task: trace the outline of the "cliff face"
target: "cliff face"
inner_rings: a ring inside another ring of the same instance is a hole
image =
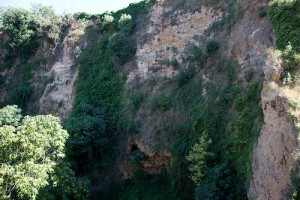
[[[136,59],[135,60],[137,69],[130,71],[127,82],[129,84],[136,78],[143,80],[148,79],[154,76],[169,77],[176,75],[176,71],[169,67],[167,63],[175,59],[180,61],[192,45],[200,46],[205,39],[204,32],[212,23],[221,19],[223,13],[219,10],[199,4],[194,7],[194,12],[182,9],[176,10],[170,2],[162,0],[152,6],[149,12],[148,20],[145,25],[145,31],[139,33],[142,35],[137,45]],[[152,69],[159,66],[160,68],[157,73],[153,73]]]
[[[264,124],[254,146],[252,166],[252,175],[248,192],[248,198],[265,199],[285,199],[290,198],[291,189],[290,176],[290,169],[294,166],[294,161],[291,155],[297,146],[297,133],[294,122],[290,120],[290,107],[287,103],[288,99],[292,99],[296,104],[300,103],[299,98],[291,97],[291,94],[296,92],[296,88],[288,91],[282,91],[279,86],[279,78],[282,68],[280,61],[280,57],[274,52],[274,38],[271,25],[267,17],[262,18],[258,16],[258,7],[267,6],[270,1],[242,1],[240,11],[239,17],[231,29],[229,35],[223,35],[222,37],[228,38],[228,49],[223,53],[232,59],[237,61],[240,65],[239,77],[246,82],[250,82],[257,79],[263,75],[265,76],[261,97],[262,106],[264,114]],[[151,68],[154,68],[156,64],[165,60],[181,59],[189,45],[201,45],[201,41],[205,40],[204,32],[215,20],[220,20],[222,16],[222,12],[211,7],[200,6],[193,9],[198,11],[190,12],[187,10],[178,10],[171,12],[172,8],[162,1],[154,5],[150,11],[150,20],[146,27],[146,34],[150,38],[144,43],[138,44],[138,49],[136,55],[137,68],[130,72],[127,84],[130,84],[136,77],[139,80],[144,80],[152,76],[173,77],[177,72],[165,65],[155,73],[151,72]],[[149,128],[144,128],[146,129],[137,140],[147,146],[154,140],[148,139],[155,137],[149,133]],[[252,74],[251,78],[247,77],[248,73]],[[150,115],[148,119],[152,119]]]
[[[244,1],[242,4],[245,10],[241,19],[236,23],[230,36],[230,43],[233,47],[232,56],[238,61],[241,67],[241,77],[251,70],[258,76],[263,72],[265,78],[261,95],[261,99],[264,116],[264,124],[253,150],[252,173],[253,173],[248,192],[248,197],[258,199],[285,199],[290,198],[291,188],[289,173],[294,164],[294,161],[291,155],[297,146],[297,140],[295,124],[291,121],[290,114],[290,108],[286,101],[294,97],[289,97],[293,89],[283,93],[279,86],[279,78],[282,71],[282,63],[279,54],[274,52],[274,38],[271,25],[267,18],[260,19],[257,14],[257,8],[262,5],[267,5],[269,1],[259,2],[258,1],[248,2]],[[297,100],[293,100],[296,104],[300,103],[298,98]]]
[[[137,93],[146,91],[146,99],[139,110],[135,118],[142,122],[139,135],[128,138],[127,149],[134,143],[141,152],[145,154],[145,158],[141,160],[141,165],[145,172],[152,174],[157,174],[171,164],[172,158],[170,151],[170,146],[171,142],[156,129],[161,126],[165,126],[172,127],[175,122],[181,120],[178,112],[174,111],[168,111],[161,115],[151,109],[151,100],[160,94],[160,89],[166,79],[175,77],[180,72],[169,64],[175,60],[180,64],[183,57],[188,56],[194,46],[203,46],[208,37],[203,33],[215,22],[221,20],[223,14],[221,10],[199,3],[187,6],[193,6],[192,9],[183,7],[179,9],[174,6],[170,0],[162,0],[156,2],[150,9],[146,20],[143,25],[144,28],[136,32],[137,49],[134,61],[129,70],[126,85],[127,89]],[[120,165],[120,171],[126,179],[132,175],[134,167],[125,160],[129,156],[133,153],[128,149]],[[156,82],[152,86],[151,82]]]
[[[85,45],[83,36],[84,32],[83,27],[80,27],[78,22],[70,21],[70,27],[62,27],[62,34],[60,40],[55,48],[44,40],[35,53],[29,60],[29,64],[35,65],[39,67],[33,70],[33,74],[29,84],[32,88],[32,93],[27,106],[26,105],[28,112],[38,114],[51,114],[63,119],[68,117],[72,110],[72,104],[75,96],[75,87],[74,83],[77,77],[77,65],[75,61],[76,53],[76,47]],[[1,73],[7,77],[6,83],[8,88],[12,88],[21,83],[22,76],[18,68],[18,65],[22,65],[18,57],[13,64],[13,67]],[[9,89],[7,90],[2,90],[1,103],[6,103],[9,99]]]
[[[133,61],[124,65],[128,70],[128,75],[125,87],[128,91],[143,92],[146,100],[138,110],[135,116],[128,116],[140,120],[139,134],[128,136],[120,146],[116,163],[118,171],[123,178],[131,178],[136,168],[136,164],[129,163],[128,157],[140,156],[139,164],[147,174],[157,174],[172,163],[172,155],[169,149],[171,141],[167,141],[165,136],[159,132],[157,127],[162,125],[168,128],[183,120],[176,110],[167,110],[163,115],[159,115],[151,110],[150,99],[159,94],[162,87],[169,87],[163,85],[164,80],[175,76],[180,72],[170,63],[175,60],[181,64],[184,57],[189,55],[191,48],[201,46],[210,38],[218,37],[227,42],[221,49],[226,58],[236,61],[239,65],[238,77],[241,82],[246,85],[259,80],[264,75],[264,82],[261,94],[261,102],[264,115],[264,122],[259,136],[254,145],[252,160],[252,174],[248,191],[248,198],[265,199],[286,199],[290,197],[291,186],[289,173],[295,162],[291,156],[297,147],[296,125],[290,116],[300,118],[299,113],[292,109],[289,100],[300,105],[299,90],[279,87],[279,77],[282,70],[280,55],[274,52],[274,38],[271,26],[267,17],[259,17],[257,8],[268,5],[269,1],[241,1],[238,16],[233,24],[226,31],[208,33],[208,29],[215,22],[220,21],[228,15],[222,8],[222,4],[215,5],[196,3],[190,3],[187,7],[177,8],[168,0],[158,0],[150,9],[148,16],[141,29],[136,30],[135,37],[137,44],[137,50]],[[52,114],[61,118],[66,118],[70,115],[74,98],[76,94],[76,80],[78,73],[76,58],[76,50],[78,46],[86,46],[83,29],[73,21],[62,39],[55,55],[48,51],[46,44],[38,50],[31,62],[35,61],[38,57],[52,57],[41,69],[35,72],[30,84],[34,89],[29,108],[41,114]],[[16,66],[1,73],[8,76],[6,83],[12,85],[18,81],[16,77]],[[6,91],[1,91],[0,101],[5,102],[8,97]],[[202,78],[204,82],[210,81],[203,71]],[[205,96],[205,89],[198,96]],[[155,77],[156,84],[151,84]]]
[[[294,162],[292,155],[297,146],[297,142],[296,129],[288,115],[288,107],[285,96],[281,96],[274,88],[274,84],[265,83],[262,93],[262,103],[264,111],[264,126],[262,127],[261,134],[256,143],[253,154],[253,161],[252,166],[253,176],[249,190],[249,197],[254,197],[257,199],[286,199],[290,198],[291,188],[291,184],[289,178],[289,174]]]

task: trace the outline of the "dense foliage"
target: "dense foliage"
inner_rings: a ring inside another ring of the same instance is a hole
[[[120,116],[123,109],[124,79],[120,72],[123,64],[130,61],[135,53],[135,42],[132,37],[132,32],[135,27],[139,13],[144,11],[148,8],[145,2],[135,4],[131,4],[129,7],[115,13],[105,13],[97,17],[100,21],[99,27],[89,26],[86,29],[86,35],[90,44],[86,49],[82,49],[82,53],[78,56],[79,68],[79,73],[76,86],[77,86],[76,96],[71,117],[65,121],[65,126],[69,133],[70,137],[67,143],[68,151],[68,156],[73,162],[77,174],[81,176],[88,176],[95,185],[99,180],[97,176],[101,171],[111,165],[114,158],[114,150],[115,146],[113,138],[120,130],[123,126]],[[84,17],[88,17],[81,13],[76,16],[77,18]],[[143,7],[143,11],[138,9]]]
[[[52,200],[57,199],[68,200],[72,199],[77,200],[83,200],[88,199],[88,198],[90,194],[90,188],[91,186],[89,181],[85,178],[77,178],[75,172],[72,170],[70,162],[64,161],[55,166],[54,170],[49,180],[48,181],[49,185],[45,187],[40,190],[37,199],[46,200]]]
[[[60,26],[62,22],[61,18],[55,14],[53,8],[40,5],[34,5],[31,12],[21,8],[8,8],[4,10],[0,13],[0,20],[3,27],[6,33],[9,37],[9,45],[14,51],[18,48],[23,48],[31,46],[35,43],[35,39],[42,36],[46,36],[53,42],[57,42],[59,36],[60,30]]]
[[[6,8],[1,10],[0,15],[1,26],[7,36],[7,40],[1,48],[4,49],[3,54],[4,59],[0,61],[0,71],[2,71],[15,66],[19,75],[15,79],[14,86],[6,85],[6,89],[9,95],[8,103],[12,104],[16,104],[22,108],[25,112],[27,111],[29,102],[33,91],[30,85],[30,83],[34,69],[38,69],[40,64],[39,61],[30,61],[30,58],[34,55],[42,40],[47,41],[54,50],[61,34],[61,28],[63,25],[63,21],[61,17],[56,15],[52,7],[50,7],[39,5],[33,5],[31,11],[20,8]],[[1,81],[5,83],[5,80]]]
[[[300,18],[299,14],[300,10],[300,1],[298,0],[274,0],[270,2],[269,11],[269,16],[271,21],[274,28],[276,39],[276,44],[279,49],[284,50],[286,46],[290,43],[295,49],[296,51],[300,51]]]
[[[212,141],[208,139],[206,134],[204,134],[199,138],[199,142],[194,145],[186,158],[189,162],[191,162],[189,169],[190,170],[192,174],[191,178],[196,185],[201,185],[202,181],[203,180],[205,175],[204,173],[204,169],[206,166],[206,158],[209,156],[213,156],[213,153],[209,152],[207,152],[208,146],[208,145],[212,143]]]
[[[299,73],[300,63],[300,18],[299,14],[300,10],[300,0],[274,0],[270,2],[269,11],[269,17],[273,27],[276,38],[276,44],[277,48],[283,51],[283,55],[282,55],[284,67],[284,71],[281,75],[281,78],[283,85],[288,85],[295,82]]]
[[[64,157],[64,148],[66,139],[68,135],[66,131],[62,129],[58,118],[49,115],[47,116],[39,116],[31,117],[27,116],[23,118],[20,114],[21,111],[15,106],[7,106],[0,110],[0,177],[0,195],[5,198],[16,198],[15,194],[20,198],[36,199],[39,189],[49,184],[48,183],[49,174],[52,174],[55,167],[58,163],[60,159]]]

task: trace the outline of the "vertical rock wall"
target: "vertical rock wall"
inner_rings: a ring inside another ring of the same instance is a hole
[[[173,77],[176,73],[167,63],[174,59],[180,60],[184,54],[184,51],[191,45],[199,46],[202,37],[203,40],[205,30],[214,22],[222,18],[222,12],[209,7],[201,6],[194,8],[195,12],[181,9],[175,9],[166,3],[166,0],[162,0],[153,5],[150,9],[148,19],[145,25],[145,31],[140,30],[142,35],[137,44],[136,61],[136,69],[131,71],[128,76],[128,83],[132,82],[136,78],[143,80],[152,76],[152,75],[164,77]],[[159,73],[153,73],[152,69],[159,66]]]
[[[241,1],[241,12],[239,18],[231,30],[229,44],[228,54],[232,59],[237,60],[240,65],[240,78],[248,82],[259,80],[262,75],[264,76],[264,83],[261,95],[263,112],[264,112],[264,123],[259,137],[254,145],[253,153],[252,170],[253,175],[249,185],[248,194],[249,199],[253,198],[258,200],[273,199],[290,199],[291,186],[289,178],[289,172],[294,162],[291,155],[297,146],[297,139],[295,125],[289,116],[290,109],[287,100],[292,98],[288,95],[296,92],[292,90],[288,91],[279,87],[279,77],[282,70],[282,64],[280,58],[280,54],[274,51],[275,45],[274,38],[271,25],[267,17],[259,18],[258,11],[258,7],[267,5],[270,1],[247,1]],[[294,102],[300,103],[299,99],[295,99]],[[251,72],[252,77],[246,77]]]

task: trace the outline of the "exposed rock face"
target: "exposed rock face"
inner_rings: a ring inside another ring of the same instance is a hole
[[[248,195],[250,198],[263,199],[291,199],[291,192],[290,171],[295,165],[295,161],[292,155],[298,147],[297,137],[297,126],[299,129],[299,125],[295,124],[300,118],[299,112],[288,102],[294,102],[291,104],[300,105],[299,90],[297,86],[293,88],[285,88],[279,86],[279,76],[282,71],[282,62],[279,53],[270,51],[267,56],[266,63],[264,70],[266,80],[261,94],[263,111],[264,111],[264,126],[262,127],[261,134],[256,143],[253,154],[253,161],[252,166],[253,176],[249,188]]]
[[[246,83],[259,79],[263,73],[265,77],[265,81],[261,95],[264,118],[264,124],[253,150],[252,177],[248,191],[248,197],[259,200],[272,199],[289,199],[291,186],[289,178],[289,171],[294,163],[291,154],[297,147],[297,140],[295,124],[289,119],[290,107],[286,100],[290,100],[300,105],[300,90],[281,88],[277,85],[282,71],[280,55],[273,52],[274,46],[272,29],[267,17],[262,18],[258,17],[258,6],[269,4],[269,0],[257,1],[241,0],[241,12],[236,22],[229,32],[223,33],[223,37],[228,38],[228,51],[224,51],[227,57],[237,61],[241,67],[239,75]],[[211,7],[202,6],[194,7],[193,10],[175,9],[165,0],[159,0],[150,9],[149,18],[143,25],[143,30],[138,30],[137,37],[137,48],[135,64],[130,67],[127,82],[127,86],[131,85],[136,79],[144,81],[152,77],[174,77],[177,72],[169,64],[174,58],[180,62],[182,57],[186,54],[191,46],[199,46],[206,42],[205,30],[214,22],[221,19],[223,14],[220,10],[216,10]],[[43,80],[49,79],[41,90],[36,105],[39,114],[51,114],[64,118],[68,117],[71,111],[74,98],[74,84],[77,77],[77,70],[74,56],[74,49],[79,43],[83,42],[81,36],[85,33],[74,25],[63,41],[62,51],[59,59],[45,67],[45,71],[38,71],[31,86],[38,88]],[[140,130],[140,134],[129,139],[123,150],[121,160],[118,164],[118,169],[123,178],[131,178],[138,165],[149,174],[157,174],[171,163],[172,157],[170,153],[162,150],[155,150],[155,143],[158,143],[163,150],[169,141],[164,141],[163,137],[153,130],[153,124],[163,123],[169,126],[182,119],[174,113],[165,112],[163,116],[158,116],[146,109],[138,114],[143,121]],[[0,97],[0,102],[4,102],[8,95],[3,92]],[[137,163],[133,163],[129,160],[134,157],[139,152]],[[14,69],[5,73],[13,77]],[[156,89],[151,90],[149,96],[156,94]],[[0,38],[4,35],[0,29]],[[205,96],[205,88],[201,94]],[[203,80],[208,79],[203,74]],[[296,116],[300,113],[291,113]]]
[[[163,169],[170,165],[171,161],[171,155],[170,153],[162,152],[156,152],[152,150],[147,146],[138,141],[134,141],[129,143],[125,157],[119,165],[119,170],[122,177],[126,179],[129,178],[133,177],[134,172],[140,167],[145,173],[150,174],[156,174],[160,173]]]
[[[36,79],[49,79],[44,90],[42,95],[38,102],[37,108],[39,108],[38,113],[41,114],[51,114],[57,116],[61,118],[67,118],[70,114],[72,110],[72,106],[75,95],[75,86],[74,84],[77,78],[78,72],[77,67],[75,62],[75,58],[76,54],[74,53],[75,49],[80,42],[82,42],[82,37],[84,33],[83,29],[79,27],[77,23],[73,22],[62,42],[61,47],[58,53],[58,60],[54,64],[47,66],[45,71],[43,73],[35,74],[37,75]]]
[[[50,44],[46,41],[42,41],[39,47],[33,56],[29,59],[28,63],[35,67],[32,78],[30,81],[30,85],[32,89],[32,93],[27,107],[28,113],[39,114],[50,114],[62,118],[67,118],[70,114],[72,109],[72,105],[75,95],[75,83],[77,76],[77,67],[75,61],[75,55],[74,51],[77,46],[86,45],[83,38],[84,32],[84,28],[79,26],[79,23],[75,21],[70,21],[70,27],[63,27],[65,32],[55,48],[53,44]],[[22,80],[22,74],[17,66],[21,64],[19,59],[17,56],[14,64],[11,68],[1,72],[1,75],[7,76],[6,84],[13,88],[18,86]],[[0,104],[6,104],[9,98],[9,91],[3,89],[0,96]],[[3,44],[7,38],[0,29],[0,44]],[[5,55],[5,50],[1,49],[2,53],[0,59]]]
[[[145,26],[146,31],[142,33],[142,37],[137,45],[136,60],[137,69],[130,72],[128,78],[128,82],[133,81],[135,77],[143,80],[152,75],[168,77],[173,77],[176,73],[167,63],[174,59],[181,60],[185,50],[191,45],[199,45],[206,29],[215,21],[222,19],[222,12],[205,6],[195,8],[195,13],[180,9],[174,11],[171,5],[166,5],[165,0],[156,2],[149,12],[149,20]],[[154,68],[159,66],[159,73],[152,73]]]
[[[241,9],[240,16],[231,31],[229,38],[229,46],[228,53],[231,58],[238,61],[241,70],[239,74],[241,79],[245,79],[245,81],[257,80],[263,73],[263,69],[266,64],[265,54],[267,49],[273,47],[273,36],[271,24],[269,22],[267,17],[261,18],[257,15],[259,5],[264,5],[268,3],[268,1],[242,1],[241,5]]]
[[[174,76],[179,72],[170,65],[171,61],[175,59],[179,62],[181,62],[182,57],[188,54],[194,46],[199,46],[204,44],[207,40],[205,33],[208,27],[216,21],[222,19],[223,13],[219,10],[199,4],[195,5],[192,10],[180,8],[174,8],[174,2],[171,3],[167,0],[162,0],[156,2],[150,9],[148,19],[143,26],[143,30],[138,30],[137,37],[137,47],[136,58],[133,65],[130,69],[127,81],[127,86],[138,84],[138,87],[144,87],[146,81],[154,77],[160,77],[169,78]],[[148,174],[156,174],[171,163],[171,154],[167,151],[169,142],[162,139],[162,134],[154,128],[163,124],[170,127],[175,121],[180,120],[180,116],[175,113],[167,111],[161,116],[146,108],[139,112],[137,118],[142,118],[143,122],[140,128],[140,134],[129,139],[134,142],[145,156],[139,163],[140,167]],[[128,157],[131,154],[129,150],[119,165],[120,172],[124,178],[130,178],[135,169],[133,165],[128,162]],[[158,94],[158,87],[148,87],[149,92],[148,99]],[[136,80],[140,81],[137,84]]]
[[[289,108],[286,102],[288,93],[281,90],[278,84],[282,68],[282,63],[280,59],[280,54],[274,52],[274,46],[272,28],[267,18],[259,18],[257,12],[258,5],[266,5],[270,1],[242,1],[241,4],[242,9],[241,16],[232,29],[230,37],[228,54],[232,59],[237,60],[241,67],[240,78],[247,82],[259,78],[263,72],[265,76],[265,81],[261,95],[264,115],[264,124],[261,130],[261,134],[258,138],[253,150],[253,157],[252,170],[253,174],[248,191],[248,195],[249,199],[287,199],[289,195],[291,185],[289,178],[289,171],[294,162],[291,156],[297,145],[296,131],[295,126],[288,117]],[[250,72],[251,76],[247,76]]]
[[[288,117],[287,114],[288,113],[284,98],[278,94],[279,93],[270,86],[273,84],[265,84],[262,93],[262,102],[264,113],[264,126],[262,127],[261,134],[256,143],[253,154],[253,161],[252,166],[253,176],[249,190],[249,197],[259,199],[257,200],[270,199],[287,199],[290,197],[291,187],[289,177],[289,171],[294,162],[291,155],[297,145],[297,140],[295,126]]]
[[[74,98],[74,83],[77,77],[77,67],[73,66],[75,65],[74,58],[71,53],[69,44],[65,43],[62,54],[63,54],[61,59],[57,61],[54,65],[49,67],[50,71],[46,72],[43,76],[51,76],[54,80],[47,84],[47,85],[42,96],[39,101],[39,113],[44,114],[52,114],[60,117],[61,118],[66,118],[70,113],[72,109],[72,105]]]

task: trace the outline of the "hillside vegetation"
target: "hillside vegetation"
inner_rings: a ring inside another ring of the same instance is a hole
[[[72,16],[57,16],[51,7],[34,6],[31,11],[17,8],[2,9],[0,15],[2,32],[0,63],[0,92],[7,92],[9,97],[4,105],[15,104],[22,108],[25,113],[32,115],[38,114],[28,109],[29,101],[38,101],[37,97],[33,97],[33,76],[42,71],[41,66],[45,63],[45,58],[36,58],[38,50],[46,42],[49,51],[56,55],[57,50],[73,22],[84,24],[85,45],[76,45],[75,60],[78,72],[71,115],[62,122],[52,116],[21,116],[21,110],[16,106],[7,106],[0,110],[0,196],[7,199],[119,199],[123,200],[154,199],[208,199],[247,199],[247,191],[252,174],[252,154],[255,142],[259,136],[263,122],[263,114],[261,102],[261,91],[263,83],[263,75],[255,76],[250,72],[241,78],[241,65],[227,54],[229,44],[227,38],[232,28],[241,15],[241,8],[239,2],[234,0],[228,0],[221,3],[217,1],[200,1],[204,4],[213,7],[222,7],[224,14],[222,20],[214,22],[204,34],[205,38],[200,44],[192,44],[188,52],[177,59],[164,61],[177,73],[171,77],[154,76],[144,81],[137,80],[132,87],[127,84],[130,65],[135,67],[137,44],[142,39],[144,24],[148,20],[148,14],[155,1],[142,1],[116,12],[109,12],[97,15],[92,15],[85,13],[76,13]],[[258,17],[265,17],[267,13],[274,29],[277,49],[281,50],[284,63],[284,71],[281,75],[282,86],[290,86],[296,83],[300,62],[300,0],[274,0],[269,3],[268,12],[260,9]],[[158,173],[151,174],[143,170],[142,162],[148,157],[141,149],[136,149],[124,159],[133,166],[133,173],[129,180],[119,176],[116,165],[119,161],[121,153],[126,151],[126,144],[130,139],[142,134],[141,127],[149,115],[159,119],[150,125],[157,135],[152,148],[158,152],[163,151],[170,152],[172,162]],[[174,10],[191,9],[188,1],[174,0],[169,2]],[[19,75],[11,85],[7,84],[8,71],[14,69]],[[296,178],[294,185],[295,196],[297,196],[299,185]],[[151,66],[153,71],[158,70],[160,66]]]

